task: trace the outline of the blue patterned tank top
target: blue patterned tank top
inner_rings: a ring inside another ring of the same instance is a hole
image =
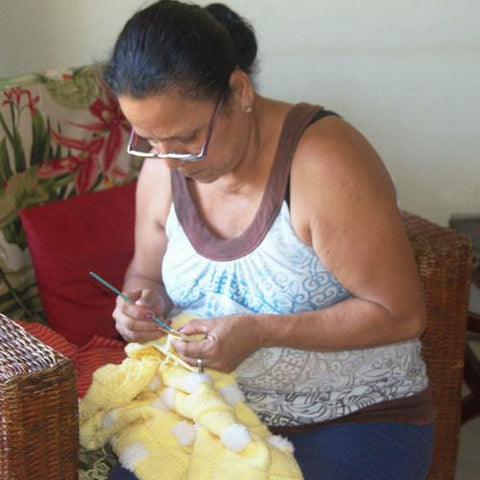
[[[183,176],[172,170],[173,202],[167,219],[166,230],[168,243],[162,266],[163,281],[176,309],[189,311],[203,319],[239,313],[287,314],[323,309],[352,296],[325,266],[312,248],[301,241],[294,230],[285,198],[291,160],[299,138],[320,108],[298,103],[287,115],[278,146],[271,174],[258,211],[252,223],[239,238],[221,239],[208,230],[199,217]],[[272,426],[302,425],[333,420],[364,411],[394,411],[400,399],[413,398],[413,410],[426,401],[422,394],[428,387],[425,365],[420,355],[421,346],[418,339],[399,343],[366,349],[337,352],[317,352],[277,347],[260,349],[247,358],[237,369],[238,380],[249,404],[265,423]]]

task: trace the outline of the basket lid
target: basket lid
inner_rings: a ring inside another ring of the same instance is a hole
[[[29,375],[37,372],[41,372],[56,365],[60,362],[65,360],[66,357],[45,344],[5,315],[0,312],[0,382],[5,383],[20,376]]]

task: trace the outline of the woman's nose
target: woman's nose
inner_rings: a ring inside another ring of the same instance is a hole
[[[164,154],[168,153],[171,149],[165,142],[149,141],[149,143],[155,153],[160,154]]]
[[[180,163],[179,160],[173,159],[169,157],[168,157],[164,159],[163,160],[168,168],[171,169],[179,168],[178,167]]]

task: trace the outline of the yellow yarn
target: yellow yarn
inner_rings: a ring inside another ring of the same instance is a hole
[[[80,442],[85,449],[97,449],[109,441],[122,464],[134,472],[140,480],[231,480],[239,479],[258,480],[294,480],[303,478],[291,451],[270,442],[272,434],[242,399],[234,375],[207,369],[204,375],[198,374],[196,369],[184,364],[177,357],[168,337],[143,344],[129,343],[126,348],[127,358],[119,365],[106,365],[95,372],[92,385],[80,403]],[[177,328],[193,317],[185,313],[173,319]],[[228,390],[233,393],[233,397],[224,396]]]

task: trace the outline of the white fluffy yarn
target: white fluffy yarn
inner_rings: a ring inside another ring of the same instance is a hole
[[[104,430],[110,430],[114,424],[116,420],[116,411],[114,410],[110,410],[110,411],[106,413],[103,419],[102,425]]]
[[[182,386],[185,392],[190,393],[195,393],[199,388],[201,384],[206,383],[213,383],[209,375],[205,373],[192,372],[187,375]]]
[[[184,446],[189,446],[193,444],[195,440],[197,432],[196,426],[186,421],[182,421],[171,427],[170,431],[175,437],[180,444]]]
[[[292,443],[287,439],[279,435],[274,435],[276,436],[271,436],[267,438],[268,443],[269,443],[277,448],[282,451],[286,451],[292,453],[293,455],[294,451],[294,447]]]
[[[160,411],[167,412],[171,410],[165,403],[165,402],[160,394],[152,403],[151,405],[156,408],[160,410]]]
[[[125,448],[119,455],[119,460],[124,468],[134,472],[134,467],[136,463],[147,458],[151,456],[148,450],[140,443],[133,443],[135,444],[127,445]]]
[[[173,387],[167,387],[161,392],[160,397],[161,400],[167,408],[171,410],[174,408],[175,390]]]
[[[224,399],[229,405],[234,406],[238,403],[246,401],[245,397],[243,393],[238,386],[239,385],[232,384],[219,389],[220,393]]]
[[[157,391],[160,386],[162,386],[163,383],[161,377],[157,375],[154,375],[147,388],[151,391],[153,392]]]
[[[240,452],[250,443],[251,439],[250,435],[247,429],[244,425],[240,424],[233,424],[225,429],[225,430],[221,436],[221,440],[224,445],[229,449],[235,452]]]

